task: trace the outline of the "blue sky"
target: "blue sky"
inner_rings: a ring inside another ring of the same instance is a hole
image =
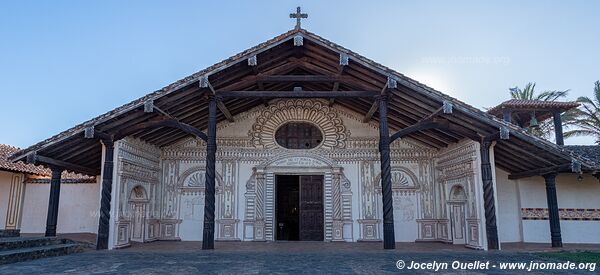
[[[137,98],[252,46],[293,28],[295,22],[287,17],[299,4],[309,16],[302,26],[309,30],[479,108],[491,107],[508,98],[508,88],[517,85],[522,87],[529,81],[537,82],[536,89],[571,89],[570,98],[592,95],[593,82],[600,79],[600,26],[597,12],[600,8],[598,1],[273,1],[16,1],[2,0],[0,5],[0,93],[2,100],[0,111],[0,142],[22,147],[26,147]],[[566,139],[568,144],[591,144],[592,138]]]

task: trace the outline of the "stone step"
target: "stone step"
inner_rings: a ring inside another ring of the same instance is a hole
[[[61,239],[54,237],[15,237],[11,238],[0,238],[0,252],[10,250],[26,248],[39,247],[53,245],[67,244],[71,244],[76,243],[70,240],[65,239]]]
[[[0,251],[0,265],[5,264],[36,259],[55,256],[59,256],[66,255],[83,251],[83,247],[78,244],[74,243],[65,243],[63,244],[59,244],[49,245],[37,247],[30,247],[10,250]]]
[[[20,235],[20,230],[18,229],[2,229],[4,230],[0,230],[0,238],[15,237],[19,237]]]

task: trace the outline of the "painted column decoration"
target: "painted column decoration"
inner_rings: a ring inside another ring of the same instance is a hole
[[[225,161],[223,164],[222,175],[223,179],[222,186],[219,186],[218,191],[220,199],[219,202],[219,219],[217,220],[218,228],[218,240],[239,240],[236,233],[237,224],[239,221],[236,217],[236,193],[235,186],[237,183],[238,166],[236,161]]]
[[[214,249],[215,209],[215,173],[216,151],[217,147],[216,140],[216,125],[217,121],[216,116],[217,100],[214,96],[210,96],[209,100],[208,129],[207,133],[208,139],[207,138],[206,169],[205,199],[204,222],[202,249]]]
[[[257,169],[256,172],[256,184],[255,188],[256,194],[256,204],[255,202],[256,207],[254,229],[254,240],[259,241],[265,241],[265,232],[264,207],[265,175],[263,170]]]
[[[562,247],[562,239],[561,234],[560,221],[557,198],[556,189],[556,173],[550,173],[543,176],[545,180],[547,201],[548,206],[549,220],[550,225],[551,239],[552,247]]]
[[[113,178],[113,169],[114,147],[114,142],[111,140],[102,140],[101,142],[104,146],[105,151],[103,167],[102,178],[100,209],[100,213],[97,238],[96,249],[99,250],[108,248],[109,229],[109,225],[111,205],[111,197]]]
[[[243,236],[244,240],[253,240],[254,238],[255,223],[256,203],[256,169],[253,169],[252,175],[246,183],[246,191],[244,195],[246,203],[245,206],[244,227],[244,231]]]
[[[56,237],[57,222],[59,206],[60,188],[61,180],[61,176],[63,169],[58,167],[50,167],[52,174],[50,185],[49,206],[48,204],[47,222],[45,236],[48,237]]]
[[[333,219],[333,235],[332,241],[343,241],[343,220],[342,213],[341,190],[341,180],[342,176],[341,173],[341,169],[334,169],[332,177],[333,177],[332,184],[332,197]]]
[[[9,199],[7,213],[5,227],[6,230],[14,230],[16,231],[20,229],[20,221],[22,212],[23,204],[23,200],[25,192],[24,174],[13,174],[11,181],[10,189],[9,194]]]
[[[483,141],[480,148],[481,154],[481,162],[484,202],[486,225],[487,240],[488,244],[488,249],[493,250],[499,249],[498,232],[496,222],[496,215],[493,182],[492,169],[490,161],[490,153],[491,141]]]
[[[358,221],[360,228],[360,234],[359,241],[380,241],[379,229],[379,225],[381,221],[378,217],[377,189],[375,185],[379,184],[378,178],[375,174],[374,162],[361,161],[360,164],[359,176],[360,174],[360,199],[361,217]]]

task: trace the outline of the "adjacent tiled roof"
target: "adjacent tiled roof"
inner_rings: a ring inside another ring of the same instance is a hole
[[[28,180],[28,182],[35,182],[40,183],[49,182],[51,174],[51,170],[42,166],[38,165],[27,164],[23,162],[12,162],[8,160],[9,156],[20,150],[20,148],[4,144],[0,144],[0,170],[19,173],[23,173],[42,177]],[[72,173],[63,172],[61,182],[67,183],[81,183],[96,182],[96,178],[84,175]]]
[[[514,109],[552,109],[564,111],[574,108],[578,107],[580,105],[575,102],[568,102],[548,101],[534,100],[514,99],[510,99],[488,110],[488,113],[494,114],[499,112],[503,109],[507,108]]]
[[[10,156],[20,150],[19,148],[12,146],[4,144],[0,144],[0,170],[3,170],[13,172],[32,174],[37,175],[48,176],[50,175],[50,171],[41,166],[31,165],[33,164],[27,164],[23,162],[12,162],[8,160]]]
[[[587,159],[590,163],[594,163],[595,164],[597,169],[600,169],[600,145],[567,145],[569,146],[564,146],[565,149],[569,150],[583,158]]]

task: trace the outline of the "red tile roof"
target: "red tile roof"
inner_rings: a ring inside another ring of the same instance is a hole
[[[578,107],[580,103],[572,102],[544,101],[538,100],[511,99],[510,99],[488,110],[488,113],[492,114],[501,113],[501,109],[538,109],[555,110],[566,111],[570,109]]]
[[[41,176],[35,179],[35,182],[44,182],[49,181],[51,174],[51,170],[39,165],[27,164],[23,162],[12,162],[8,160],[9,157],[21,149],[19,148],[4,144],[0,144],[0,170],[19,173],[23,173],[32,175]],[[83,183],[96,182],[96,178],[84,175],[72,173],[64,171],[61,178],[63,182],[76,183]]]

